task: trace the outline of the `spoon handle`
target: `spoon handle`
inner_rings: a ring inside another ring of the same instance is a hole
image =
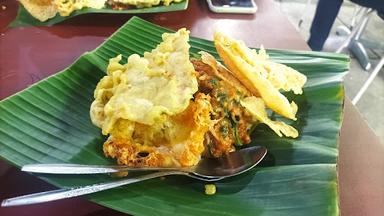
[[[37,173],[56,174],[94,174],[113,173],[123,171],[168,171],[181,170],[181,168],[171,168],[149,167],[134,167],[114,165],[92,165],[70,164],[30,164],[22,167],[22,171]]]
[[[158,172],[149,174],[134,178],[124,179],[116,181],[85,186],[66,189],[61,189],[43,192],[11,198],[3,200],[1,204],[2,207],[11,206],[16,206],[33,204],[63,199],[80,196],[106,190],[117,187],[138,182],[146,180],[163,176],[171,175],[180,174],[180,172],[174,171],[170,171],[166,172]]]

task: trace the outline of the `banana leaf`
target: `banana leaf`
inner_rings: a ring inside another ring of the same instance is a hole
[[[297,122],[287,122],[299,130],[300,136],[296,139],[278,137],[267,127],[261,125],[256,128],[251,145],[262,145],[267,147],[269,152],[266,158],[260,166],[244,174],[216,183],[217,193],[212,196],[204,195],[204,183],[184,177],[171,176],[161,180],[155,179],[102,192],[88,196],[89,200],[120,211],[135,215],[290,215],[298,216],[317,215],[339,215],[336,165],[338,153],[338,140],[341,124],[344,93],[342,79],[349,67],[349,59],[346,55],[328,53],[299,51],[268,50],[271,58],[294,68],[307,75],[308,81],[302,95],[286,94],[290,99],[294,99],[299,107]],[[0,102],[0,157],[18,167],[32,163],[70,163],[93,164],[114,164],[115,162],[103,156],[102,145],[105,138],[101,134],[100,129],[92,125],[89,115],[89,108],[93,98],[93,91],[100,78],[104,76],[109,58],[122,54],[126,57],[134,53],[142,54],[154,48],[161,40],[161,34],[170,30],[155,25],[134,16],[104,43],[92,52],[86,53],[64,70]],[[84,176],[74,175],[36,175],[40,178],[61,188],[83,185],[111,180],[111,176],[99,175]],[[202,50],[218,56],[211,41],[191,37],[191,55],[195,55],[198,51]]]
[[[86,8],[79,10],[75,11],[68,16],[64,17],[58,14],[54,17],[44,22],[42,22],[30,15],[30,14],[20,3],[16,18],[10,23],[9,27],[33,26],[51,26],[53,25],[69,19],[76,16],[84,14],[100,13],[111,14],[128,14],[151,13],[155,13],[170,12],[175,11],[186,10],[188,6],[188,0],[183,1],[178,3],[173,3],[168,6],[156,6],[149,8],[135,8],[123,10],[114,10],[110,8],[96,9],[90,8]]]

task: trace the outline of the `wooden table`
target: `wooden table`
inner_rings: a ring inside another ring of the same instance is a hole
[[[14,0],[2,0],[0,6],[5,5],[7,9],[0,11],[0,100],[21,90],[43,78],[66,67],[86,51],[94,49],[131,17],[130,15],[111,15],[99,14],[79,16],[60,24],[50,27],[35,27],[6,29],[7,24],[16,16],[17,4]],[[373,133],[351,102],[346,98],[343,124],[340,136],[340,150],[338,167],[339,171],[340,206],[342,215],[383,215],[382,207],[384,203],[384,147]],[[256,15],[241,15],[215,14],[210,12],[204,0],[191,0],[187,11],[139,15],[143,18],[155,23],[175,30],[182,27],[186,27],[191,30],[191,35],[211,39],[214,30],[219,29],[235,37],[246,41],[248,45],[257,47],[262,44],[267,48],[271,48],[305,50],[309,49],[304,40],[274,4],[272,0],[255,0],[259,8]],[[0,208],[0,215],[55,215],[60,216],[71,215],[123,215],[121,213],[105,208],[81,198],[72,199],[16,208]],[[0,199],[55,188],[38,179],[19,171],[4,162],[0,162]]]

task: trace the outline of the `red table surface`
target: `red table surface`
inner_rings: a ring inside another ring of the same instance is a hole
[[[15,0],[1,0],[0,7],[0,100],[5,98],[52,74],[65,68],[86,51],[93,50],[131,17],[131,15],[92,14],[79,16],[51,27],[22,27],[10,29],[6,27],[16,16],[17,4]],[[346,99],[345,104],[344,119],[340,136],[338,171],[339,175],[340,207],[342,215],[383,215],[384,193],[384,147],[348,99]],[[258,7],[258,12],[254,15],[217,14],[210,12],[204,0],[191,0],[188,9],[184,11],[164,13],[139,15],[140,17],[159,25],[176,30],[182,27],[187,27],[193,36],[211,39],[214,31],[218,29],[244,41],[251,46],[257,47],[262,44],[267,48],[305,50],[309,49],[304,40],[274,4],[272,0],[256,0]],[[0,208],[0,215],[54,215],[58,216],[75,215],[122,215],[122,213],[92,203],[82,198],[75,198],[64,200],[29,206]],[[0,199],[36,192],[53,189],[54,187],[28,174],[21,172],[0,160]],[[1,10],[2,5],[6,6],[5,10]]]

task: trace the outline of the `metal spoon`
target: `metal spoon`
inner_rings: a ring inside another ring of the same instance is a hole
[[[27,172],[51,174],[95,174],[112,173],[126,171],[177,171],[189,173],[205,178],[214,178],[223,176],[228,177],[234,174],[239,174],[246,171],[254,166],[263,159],[267,151],[266,147],[254,146],[253,147],[245,148],[238,151],[232,152],[225,156],[218,158],[204,158],[195,166],[182,168],[178,167],[174,168],[152,167],[132,167],[121,165],[93,165],[71,164],[31,164],[23,166],[21,170]]]
[[[21,196],[4,200],[1,204],[2,207],[9,206],[14,206],[34,204],[84,195],[93,193],[121,186],[163,176],[174,175],[182,175],[209,182],[216,181],[243,173],[249,170],[258,164],[263,159],[267,152],[265,147],[256,146],[254,147],[246,148],[229,154],[223,157],[214,159],[208,158],[203,158],[198,165],[192,168],[188,171],[187,169],[162,171],[149,174],[134,178],[124,179],[116,181],[74,188],[56,190]]]

